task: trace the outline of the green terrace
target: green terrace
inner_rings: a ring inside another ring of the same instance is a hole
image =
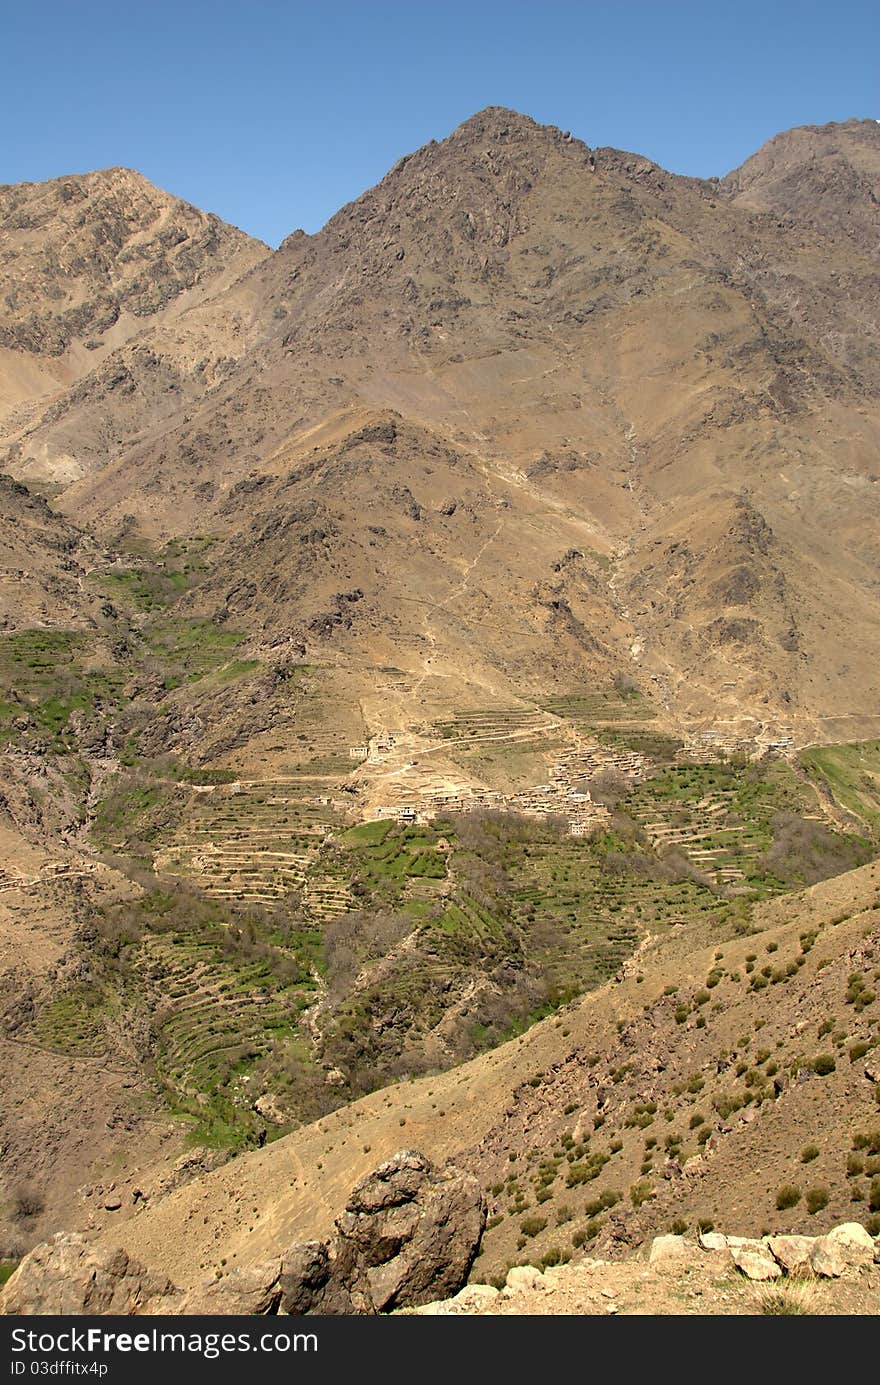
[[[220,681],[230,681],[259,667],[258,661],[233,659],[235,652],[247,639],[243,633],[226,629],[210,621],[176,618],[166,618],[153,621],[143,629],[143,649],[145,657],[156,661],[162,670],[164,688],[168,690],[211,677]]]
[[[539,705],[553,715],[573,722],[581,729],[588,731],[608,723],[652,721],[657,717],[656,708],[636,689],[622,688],[573,693],[562,695],[549,695],[538,699]]]
[[[840,806],[860,820],[875,839],[880,838],[880,740],[810,748],[801,753],[800,762],[813,780],[828,789]]]
[[[667,768],[650,777],[627,795],[620,807],[644,831],[654,851],[662,856],[682,852],[695,868],[717,883],[761,897],[807,884],[863,863],[870,855],[870,847],[860,835],[835,832],[817,815],[815,794],[783,759],[768,759],[752,764],[699,764]]]
[[[132,562],[128,568],[116,565],[91,573],[88,578],[89,586],[98,594],[106,598],[129,614],[142,615],[166,610],[195,585],[207,569],[206,558],[216,540],[208,536],[195,536],[191,538],[171,540],[157,553],[142,542],[128,543],[127,548]]]
[[[195,1139],[224,1144],[246,1144],[257,1138],[263,1124],[251,1105],[264,1087],[256,1072],[270,1080],[293,1050],[299,1062],[306,1051],[300,1028],[302,1015],[317,999],[322,959],[320,934],[288,916],[221,906],[181,887],[157,884],[137,900],[110,906],[97,918],[97,937],[91,953],[91,979],[66,988],[36,1014],[31,1039],[47,1048],[76,1057],[112,1056],[127,1034],[139,1033],[146,1023],[153,1036],[148,1071],[173,1110],[192,1121]]]
[[[446,858],[437,832],[427,827],[400,827],[387,819],[358,825],[339,835],[335,850],[328,859],[326,853],[318,868],[329,868],[339,879],[350,878],[353,893],[357,899],[367,899],[372,903],[387,903],[401,899],[409,882],[417,878],[444,880],[447,874]]]

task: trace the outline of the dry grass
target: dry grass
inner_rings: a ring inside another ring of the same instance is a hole
[[[811,1275],[787,1280],[761,1290],[759,1297],[760,1311],[762,1315],[813,1315],[820,1311],[818,1304],[818,1290],[815,1280]]]

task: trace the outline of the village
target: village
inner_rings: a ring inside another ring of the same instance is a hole
[[[468,746],[503,741],[510,745],[540,738],[541,729],[557,738],[561,731],[569,742],[568,748],[556,751],[546,782],[507,792],[468,782],[450,782],[451,776],[426,768],[423,760],[449,748],[449,741],[422,749],[419,760],[394,758],[398,742],[392,734],[381,733],[348,752],[368,770],[379,770],[381,785],[391,791],[386,801],[375,802],[372,794],[363,798],[364,819],[389,818],[407,824],[426,822],[451,813],[493,811],[562,819],[570,836],[586,836],[611,815],[605,804],[594,800],[590,784],[602,775],[630,788],[643,781],[663,763],[697,763],[740,756],[750,760],[769,753],[786,754],[794,747],[789,728],[762,728],[750,735],[727,727],[698,730],[676,745],[667,758],[659,760],[623,744],[604,743],[553,717],[553,724],[504,734],[494,730],[468,737]]]

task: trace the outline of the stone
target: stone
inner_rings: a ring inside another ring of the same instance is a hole
[[[0,1294],[0,1312],[4,1315],[89,1315],[104,1314],[125,1315],[149,1311],[164,1313],[179,1312],[180,1292],[166,1278],[153,1275],[123,1250],[96,1246],[78,1233],[58,1233],[48,1242],[38,1245],[25,1257]]]
[[[868,1080],[876,1083],[880,1083],[880,1046],[871,1052],[866,1061],[864,1067],[864,1073]]]
[[[355,1312],[375,1313],[449,1297],[463,1287],[477,1253],[485,1225],[486,1207],[477,1180],[450,1168],[440,1172],[422,1154],[403,1149],[355,1186],[342,1216],[338,1219],[330,1253],[334,1262],[333,1278],[346,1286]]]
[[[276,1313],[281,1299],[280,1275],[282,1261],[275,1259],[256,1266],[236,1270],[204,1283],[186,1295],[179,1312],[189,1315],[266,1315]]]
[[[741,1246],[731,1247],[731,1256],[735,1265],[748,1279],[755,1281],[766,1281],[781,1277],[783,1270],[761,1241],[751,1241]]]
[[[483,1284],[468,1284],[451,1300],[457,1305],[470,1310],[477,1310],[487,1306],[499,1296],[499,1292],[494,1286]]]
[[[683,1236],[670,1234],[656,1236],[651,1243],[648,1260],[649,1265],[655,1265],[672,1262],[679,1262],[689,1256],[693,1249],[692,1243],[686,1241]]]
[[[542,1272],[533,1266],[514,1266],[509,1271],[506,1278],[504,1293],[508,1296],[515,1293],[529,1291],[543,1287],[544,1279]]]
[[[268,1093],[260,1096],[253,1104],[253,1109],[266,1120],[275,1125],[284,1126],[288,1121],[288,1117],[278,1096]]]
[[[353,1312],[351,1297],[346,1287],[334,1278],[329,1242],[313,1241],[292,1245],[282,1258],[280,1279],[281,1297],[279,1312],[294,1315],[317,1314],[341,1314]]]
[[[789,1274],[810,1268],[811,1257],[816,1238],[792,1234],[765,1237],[765,1243],[775,1259],[785,1272]]]
[[[825,1235],[816,1239],[811,1256],[811,1266],[814,1272],[823,1277],[838,1277],[856,1273],[862,1268],[872,1265],[874,1261],[874,1240],[860,1223],[845,1223],[835,1227]]]
[[[3,1313],[91,1314],[144,1312],[147,1303],[160,1312],[215,1315],[316,1314],[374,1314],[451,1298],[465,1288],[485,1227],[486,1206],[477,1180],[450,1167],[440,1171],[417,1151],[402,1150],[356,1185],[330,1239],[292,1244],[283,1255],[258,1265],[239,1268],[194,1287],[185,1296],[166,1280],[156,1279],[121,1250],[97,1249],[81,1236],[62,1235],[32,1251],[11,1278],[0,1300]],[[494,1293],[490,1286],[470,1286],[471,1301]]]
[[[712,1231],[713,1232],[701,1232],[699,1238],[699,1243],[701,1248],[706,1251],[715,1252],[728,1250],[728,1238],[723,1234]]]

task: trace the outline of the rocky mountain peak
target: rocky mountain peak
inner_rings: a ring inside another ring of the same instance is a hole
[[[872,253],[880,244],[880,124],[874,120],[855,120],[800,127],[777,134],[720,183],[737,206],[789,216],[822,232],[842,233]]]

